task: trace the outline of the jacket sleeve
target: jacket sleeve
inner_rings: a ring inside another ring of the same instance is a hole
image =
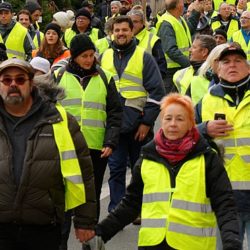
[[[197,26],[199,22],[200,16],[201,15],[200,12],[199,12],[195,10],[194,9],[191,13],[191,14],[187,21],[187,24],[189,28],[191,35],[194,35],[196,32]]]
[[[96,222],[97,222],[96,215],[97,210],[96,205],[96,198],[95,193],[94,178],[92,162],[86,142],[81,132],[78,124],[74,117],[68,114],[69,119],[68,120],[68,124],[71,135],[74,143],[82,174],[85,190],[86,199],[86,203],[75,208],[74,211],[74,226],[77,228],[82,228],[93,229]]]
[[[159,36],[161,40],[164,53],[166,53],[169,57],[170,59],[179,64],[183,68],[187,67],[190,65],[189,58],[186,56],[179,50],[177,45],[175,32],[172,26],[169,22],[165,21],[163,21],[162,24],[161,24],[157,35]]]
[[[134,167],[131,182],[127,188],[125,197],[123,198],[114,211],[113,211],[103,220],[96,226],[96,234],[102,237],[105,243],[113,237],[113,236],[127,225],[134,221],[139,214],[141,210],[142,201],[143,187],[143,182],[141,176],[141,165],[142,159],[139,159]]]
[[[165,55],[162,48],[161,41],[159,38],[155,43],[152,49],[152,54],[156,61],[158,66],[161,73],[162,78],[164,79],[166,77],[167,73],[167,64],[166,60]]]
[[[205,155],[206,163],[206,179],[207,195],[210,199],[212,208],[215,213],[217,220],[218,226],[220,230],[224,250],[228,249],[241,249],[241,246],[239,238],[239,224],[237,218],[237,211],[230,182],[225,169],[223,163],[222,159],[218,157],[217,153],[213,151]]]
[[[114,149],[117,145],[119,141],[120,129],[122,121],[122,108],[120,100],[115,84],[113,77],[112,77],[107,87],[107,96],[106,100],[107,106],[106,105],[107,119],[106,128],[104,142],[104,146],[108,146]]]
[[[165,94],[163,83],[159,69],[153,57],[149,54],[145,52],[143,62],[144,62],[143,73],[143,85],[146,90],[148,94],[146,103],[143,112],[142,120],[141,123],[146,125],[153,126],[154,123],[158,115],[160,110],[159,103],[164,96]]]
[[[30,36],[27,32],[27,35],[25,37],[23,47],[24,45],[24,49],[26,56],[26,60],[28,61],[32,59],[32,44],[31,44],[28,36]]]

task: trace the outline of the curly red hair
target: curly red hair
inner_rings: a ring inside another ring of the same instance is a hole
[[[163,117],[164,110],[167,109],[165,108],[171,104],[178,104],[185,108],[187,112],[189,119],[193,127],[194,125],[195,127],[195,121],[194,106],[190,97],[185,95],[182,95],[178,93],[170,93],[161,100],[161,107],[160,105],[161,111],[160,116]]]

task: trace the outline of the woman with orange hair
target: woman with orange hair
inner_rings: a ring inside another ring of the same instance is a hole
[[[142,148],[141,156],[133,169],[132,179],[125,196],[115,210],[96,226],[96,233],[106,242],[125,226],[133,221],[141,211],[142,224],[139,232],[138,249],[143,250],[167,250],[171,249],[190,250],[216,250],[216,226],[220,229],[224,249],[240,249],[238,222],[230,183],[223,165],[223,161],[216,152],[199,133],[195,126],[193,103],[190,98],[176,93],[172,93],[164,98],[161,105],[161,127],[153,140]]]

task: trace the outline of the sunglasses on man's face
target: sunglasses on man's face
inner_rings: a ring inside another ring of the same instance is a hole
[[[20,77],[22,76],[14,78],[8,77],[3,77],[0,81],[0,83],[1,81],[4,85],[9,86],[11,85],[13,81],[18,85],[22,85],[28,80],[30,79],[24,77]]]

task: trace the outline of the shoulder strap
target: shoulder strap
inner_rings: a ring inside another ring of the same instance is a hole
[[[108,80],[106,75],[99,65],[97,65],[96,68],[102,79],[106,87],[107,89],[108,87]]]
[[[54,73],[54,76],[56,84],[59,84],[63,75],[66,70],[66,68],[67,67],[63,66],[59,69],[58,75],[57,73],[57,77]]]

